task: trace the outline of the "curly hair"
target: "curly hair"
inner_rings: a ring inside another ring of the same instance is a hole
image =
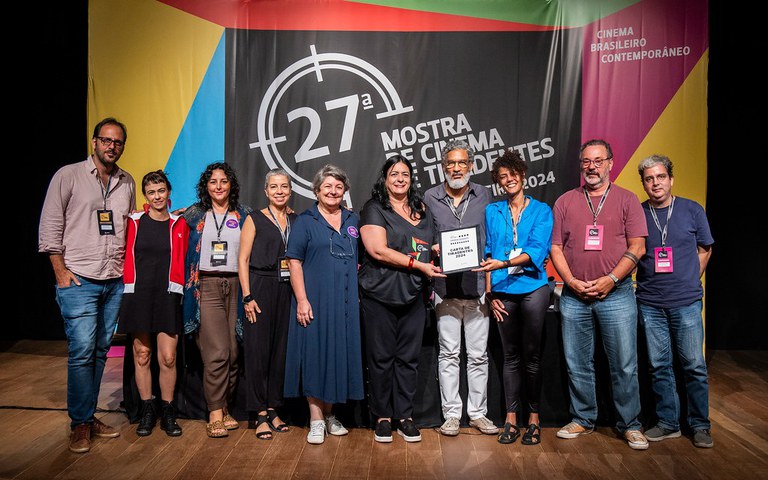
[[[528,166],[527,164],[516,150],[512,150],[506,149],[504,154],[495,161],[492,168],[492,179],[494,183],[498,183],[500,170],[502,168],[507,168],[512,174],[518,174],[522,177],[525,177]]]
[[[214,170],[222,170],[230,183],[230,191],[228,201],[228,211],[236,211],[239,207],[239,185],[235,171],[227,162],[216,162],[208,165],[201,175],[196,188],[198,203],[205,211],[212,208],[212,202],[208,190],[208,183],[212,176]]]
[[[394,155],[387,159],[380,170],[380,174],[373,187],[371,195],[373,199],[379,202],[385,210],[393,211],[389,198],[389,193],[386,187],[386,180],[390,169],[398,163],[402,163],[407,166],[412,181],[413,178],[413,167],[410,162],[400,155]],[[408,190],[407,197],[407,202],[411,212],[410,216],[413,220],[424,218],[426,213],[422,195],[411,182]]]

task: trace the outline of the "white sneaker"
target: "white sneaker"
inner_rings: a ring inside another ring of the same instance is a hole
[[[307,435],[307,442],[311,444],[323,444],[326,434],[326,423],[322,420],[316,420],[314,421],[310,421],[310,430]]]
[[[470,426],[476,428],[484,434],[490,435],[494,435],[498,433],[499,429],[485,416],[480,417],[469,421]]]
[[[348,431],[338,419],[334,415],[330,415],[325,417],[325,423],[327,431],[330,435],[339,436],[347,435]]]
[[[448,436],[457,436],[460,432],[460,422],[458,418],[454,417],[448,417],[445,421],[440,428],[441,434]]]

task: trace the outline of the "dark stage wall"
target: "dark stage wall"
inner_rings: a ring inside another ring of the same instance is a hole
[[[39,214],[50,177],[62,165],[83,159],[87,153],[83,139],[91,126],[86,125],[88,26],[87,1],[75,0],[45,5],[20,5],[21,15],[10,21],[6,42],[10,65],[5,78],[12,83],[6,94],[4,123],[12,125],[6,141],[6,162],[9,179],[5,198],[8,205],[4,230],[7,236],[20,237],[20,247],[4,249],[11,266],[6,276],[5,310],[0,321],[0,339],[7,340],[19,338],[64,339],[59,313],[53,297],[53,276],[47,258],[36,253],[37,233]],[[766,269],[766,248],[753,239],[753,232],[762,219],[749,219],[746,214],[762,211],[753,200],[765,181],[756,171],[762,171],[763,149],[752,140],[761,137],[748,131],[750,123],[762,118],[757,111],[758,76],[745,62],[736,59],[736,54],[750,45],[757,45],[758,30],[744,27],[745,12],[719,2],[710,2],[709,114],[708,150],[709,154],[707,210],[716,244],[708,272],[706,302],[708,347],[719,349],[768,349],[768,326],[758,300]],[[114,51],[114,62],[120,62],[120,51]],[[19,243],[6,240],[8,247]],[[32,18],[29,24],[19,19]]]

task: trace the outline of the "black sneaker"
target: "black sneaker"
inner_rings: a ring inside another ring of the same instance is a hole
[[[391,443],[393,439],[392,438],[392,428],[390,420],[380,420],[376,425],[374,434],[374,438],[376,442],[385,443]]]
[[[398,433],[403,437],[406,442],[421,442],[421,435],[419,431],[414,424],[412,419],[400,420],[399,424]]]

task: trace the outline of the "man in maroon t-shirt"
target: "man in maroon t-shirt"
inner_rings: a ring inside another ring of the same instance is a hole
[[[554,208],[553,243],[551,253],[553,264],[565,283],[560,302],[564,351],[568,371],[572,421],[557,432],[559,438],[571,439],[593,431],[597,417],[594,360],[595,333],[598,326],[611,374],[613,399],[617,415],[616,427],[624,436],[631,448],[641,450],[648,448],[648,443],[641,431],[639,388],[637,373],[637,308],[631,274],[644,251],[647,227],[641,205],[635,194],[611,183],[610,174],[613,164],[613,155],[610,145],[603,140],[590,140],[580,147],[580,164],[585,186],[565,192],[556,202]]]

